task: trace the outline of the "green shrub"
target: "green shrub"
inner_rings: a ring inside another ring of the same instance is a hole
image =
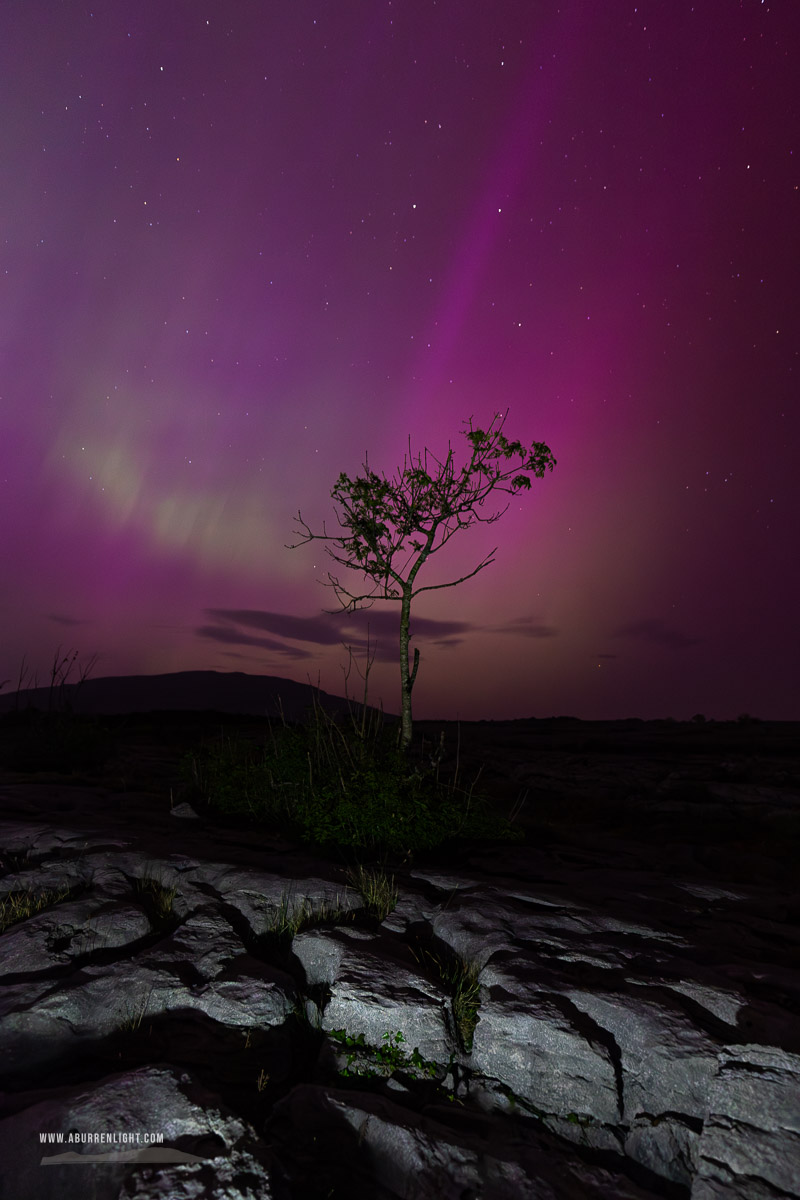
[[[2,731],[12,733],[0,754],[4,766],[13,770],[71,772],[101,767],[113,752],[113,740],[108,731],[93,717],[79,716],[66,712],[43,713],[35,708],[5,715],[2,724]]]
[[[184,759],[184,776],[210,807],[226,813],[250,815],[265,823],[273,823],[299,839],[316,845],[356,848],[362,851],[400,853],[431,849],[454,837],[511,838],[519,836],[511,825],[487,814],[484,802],[470,792],[440,783],[435,767],[422,766],[397,746],[396,731],[377,722],[338,721],[316,705],[307,724],[271,726],[263,742],[221,738]]]

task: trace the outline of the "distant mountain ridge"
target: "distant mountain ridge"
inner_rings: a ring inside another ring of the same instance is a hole
[[[0,713],[33,707],[43,711],[68,707],[77,713],[89,715],[110,715],[160,711],[210,711],[245,715],[278,717],[282,710],[287,721],[301,720],[311,705],[315,696],[327,711],[333,713],[350,711],[346,698],[331,695],[309,684],[272,676],[249,675],[241,672],[187,671],[168,674],[93,678],[51,690],[49,686],[0,693]],[[353,701],[353,708],[360,707]]]

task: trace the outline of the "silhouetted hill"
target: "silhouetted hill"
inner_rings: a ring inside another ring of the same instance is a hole
[[[311,686],[279,677],[250,675],[241,672],[190,671],[167,674],[96,678],[54,689],[43,687],[0,694],[0,713],[18,709],[35,708],[44,711],[68,707],[79,714],[104,715],[159,711],[210,711],[234,714],[277,717],[281,708],[286,719],[292,721],[301,719],[312,704],[315,695],[324,708],[331,713],[348,711],[348,703],[344,698],[328,694]]]

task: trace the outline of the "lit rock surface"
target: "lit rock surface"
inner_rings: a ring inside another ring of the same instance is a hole
[[[0,1195],[26,1200],[278,1197],[485,1198],[760,1200],[800,1197],[800,904],[788,876],[743,878],[679,855],[614,836],[468,849],[397,867],[398,905],[383,922],[371,918],[343,868],[264,833],[218,829],[201,816],[178,821],[151,796],[15,782],[0,787],[0,901],[48,892],[51,904],[9,924],[0,938]],[[459,1026],[452,979],[458,958],[479,970],[479,1013],[471,1042]],[[40,1133],[163,1134],[158,1147],[41,1143]],[[738,781],[707,792],[712,805],[750,803]],[[790,781],[764,800],[781,819],[798,801]],[[41,1161],[70,1153],[117,1155],[95,1166]],[[674,795],[675,779],[667,778],[654,803]],[[404,1058],[387,1056],[387,1045],[401,1046]]]

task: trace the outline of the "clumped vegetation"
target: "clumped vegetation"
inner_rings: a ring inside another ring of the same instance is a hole
[[[459,777],[458,758],[450,774],[441,768],[443,747],[404,745],[402,726],[368,705],[368,679],[371,662],[368,640],[363,702],[350,705],[349,716],[331,715],[316,698],[302,722],[272,721],[262,737],[224,731],[184,756],[180,763],[183,796],[225,816],[249,818],[317,848],[349,852],[351,862],[432,850],[454,839],[521,840],[519,827],[492,814],[474,779],[465,786]],[[20,697],[38,684],[22,664],[17,687],[17,705],[0,720],[0,765],[17,770],[81,774],[105,766],[117,747],[112,732],[94,718],[78,715],[71,709],[78,691],[95,663],[76,667],[78,652],[58,649],[54,656],[48,685],[35,695],[44,708],[22,707]],[[370,915],[382,921],[397,902],[392,882],[359,866],[352,880]],[[157,920],[170,921],[171,897],[150,885],[145,890]],[[78,672],[77,684],[68,684],[73,672]]]
[[[18,675],[14,708],[3,716],[3,726],[12,735],[0,748],[0,761],[8,768],[24,771],[55,771],[67,773],[101,767],[113,751],[113,741],[106,727],[95,718],[76,714],[72,709],[81,687],[97,662],[94,657],[84,664],[78,663],[78,650],[70,650],[63,654],[59,646],[55,651],[46,686],[39,688],[37,675],[30,673],[23,657]],[[44,708],[30,706],[30,693],[38,690],[36,698]],[[25,694],[28,698],[28,706],[21,708],[20,699]]]
[[[135,881],[135,890],[145,903],[157,928],[165,928],[175,919],[173,904],[178,889],[174,886],[168,888],[161,881],[150,875],[145,875]]]
[[[462,1049],[469,1053],[472,1048],[475,1029],[477,1025],[480,1000],[480,966],[451,951],[436,953],[421,946],[411,952],[419,963],[434,975],[450,995],[453,1018],[459,1043]]]
[[[381,869],[370,870],[360,865],[348,872],[348,880],[361,895],[368,915],[380,921],[384,921],[397,905],[399,895],[393,877],[388,877]]]
[[[365,1034],[351,1035],[344,1028],[329,1030],[329,1037],[343,1047],[346,1054],[346,1064],[337,1072],[344,1078],[387,1078],[399,1073],[413,1079],[434,1078],[443,1072],[439,1065],[424,1058],[416,1046],[410,1054],[402,1048],[406,1040],[401,1030],[394,1033],[387,1031],[383,1036],[383,1046],[376,1047],[366,1043]]]
[[[57,892],[43,890],[37,893],[27,890],[8,892],[0,901],[0,933],[13,924],[24,921],[46,908],[60,903],[70,895],[70,888],[64,888]]]
[[[266,930],[267,935],[276,939],[290,941],[296,935],[306,929],[338,924],[351,920],[353,913],[339,903],[339,897],[332,905],[324,902],[316,908],[310,899],[306,898],[297,906],[288,892],[284,892],[279,903],[274,909]]]
[[[138,1006],[127,1001],[125,1007],[125,1015],[119,1022],[118,1029],[123,1033],[134,1033],[139,1030],[148,1011],[153,988],[151,987],[143,1002],[140,1002]]]
[[[222,736],[184,759],[183,770],[187,786],[211,808],[222,813],[248,816],[317,846],[355,849],[359,852],[403,854],[432,849],[453,838],[517,838],[517,830],[487,813],[485,802],[474,790],[440,778],[438,765],[400,749],[395,731],[384,723],[381,714],[341,721],[315,703],[307,723],[270,725],[266,737],[259,742]]]
[[[5,719],[9,727],[13,725],[13,735],[0,754],[1,764],[10,769],[28,772],[57,772],[61,774],[72,774],[101,768],[107,761],[114,749],[113,739],[108,730],[94,718],[67,713],[43,713],[34,709],[23,713],[7,715]]]

